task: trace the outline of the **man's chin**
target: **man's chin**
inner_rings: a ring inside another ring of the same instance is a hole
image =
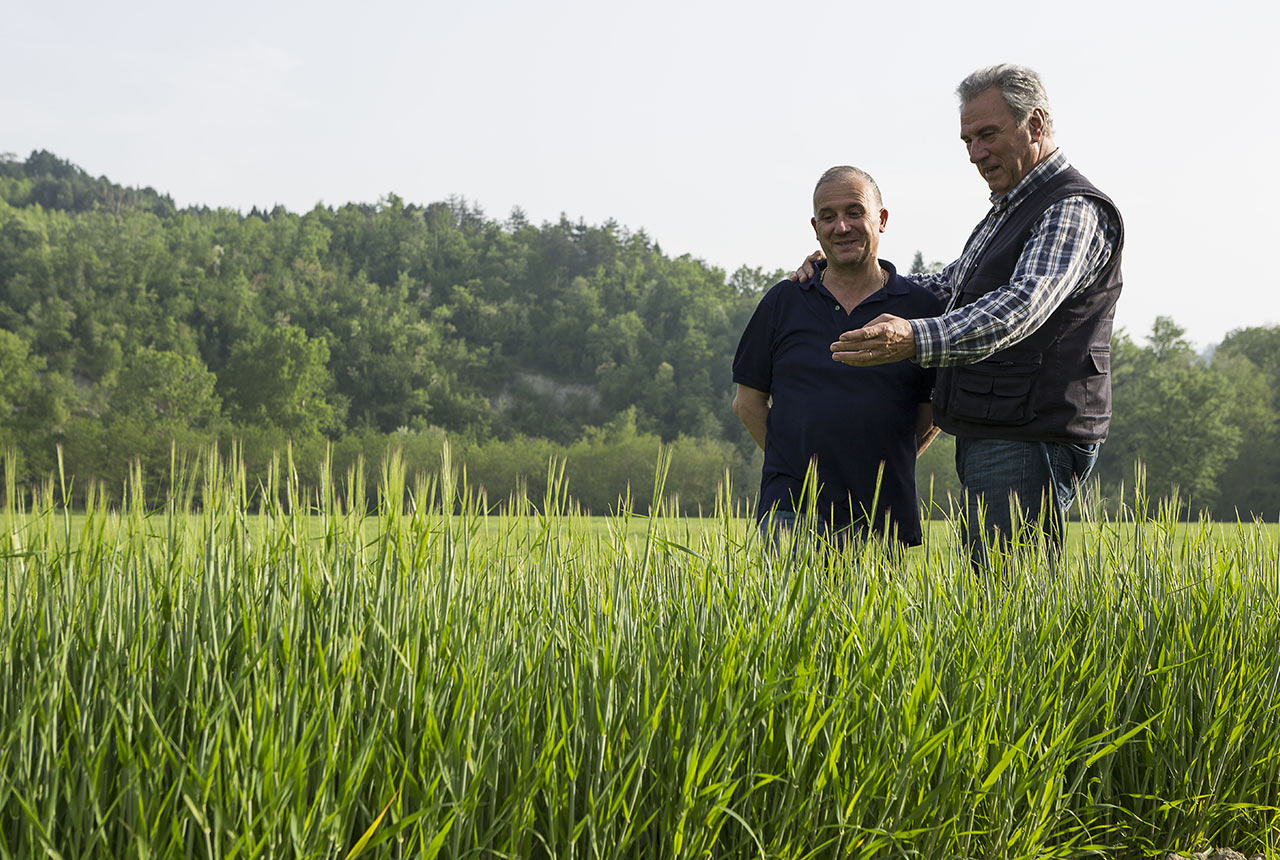
[[[856,268],[865,264],[870,254],[864,248],[859,248],[842,254],[837,250],[830,258],[830,264],[843,268]]]
[[[988,181],[989,190],[994,194],[1003,194],[1010,190],[1012,186],[1006,180],[1003,176],[996,174],[991,177]]]

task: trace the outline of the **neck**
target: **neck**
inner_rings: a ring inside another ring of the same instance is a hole
[[[1039,148],[1036,157],[1028,171],[1038,166],[1050,157],[1057,152],[1058,148],[1049,137],[1044,136],[1038,144]]]
[[[882,269],[877,259],[873,258],[866,263],[855,267],[828,266],[822,273],[822,283],[848,313],[852,312],[861,302],[879,290],[887,283],[888,275],[887,269]]]
[[[887,271],[880,266],[878,259],[872,258],[857,266],[849,267],[829,264],[823,273],[822,282],[835,296],[841,293],[856,295],[863,298],[879,290],[887,281]]]

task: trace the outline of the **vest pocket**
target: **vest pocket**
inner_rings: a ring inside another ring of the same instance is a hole
[[[989,359],[955,369],[955,385],[947,411],[956,417],[971,422],[998,425],[1017,425],[1026,423],[1034,417],[1032,405],[1032,392],[1042,358],[1039,353],[1029,352],[1013,356],[1006,350],[1000,354],[1002,359]]]
[[[1109,416],[1111,411],[1110,380],[1109,376],[1110,358],[1110,347],[1091,347],[1089,353],[1089,361],[1086,365],[1086,376],[1084,380],[1085,392],[1085,403],[1083,414],[1092,417],[1102,417]]]

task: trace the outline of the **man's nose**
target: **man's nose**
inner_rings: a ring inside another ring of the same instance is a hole
[[[985,158],[988,153],[986,146],[979,140],[973,140],[968,146],[969,160],[973,163],[977,164]]]

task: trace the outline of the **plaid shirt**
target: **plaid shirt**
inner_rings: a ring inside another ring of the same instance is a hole
[[[944,316],[910,320],[918,354],[913,360],[924,366],[960,365],[978,361],[1031,335],[1076,290],[1092,282],[1111,258],[1119,232],[1101,205],[1083,196],[1070,196],[1050,206],[1036,224],[1016,266],[1010,283],[963,307],[956,308],[957,289],[972,272],[984,248],[1013,212],[1030,194],[1069,165],[1060,149],[1035,166],[1007,195],[991,195],[992,208],[971,235],[960,258],[938,273],[905,276],[934,293],[947,306]]]

